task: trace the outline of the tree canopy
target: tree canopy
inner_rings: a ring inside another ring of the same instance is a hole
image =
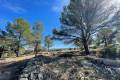
[[[52,36],[46,36],[45,39],[45,45],[47,48],[49,52],[49,48],[52,47],[53,43],[53,41],[51,37]]]
[[[65,6],[63,12],[62,11],[61,16],[60,20],[61,22],[61,27],[62,28],[53,30],[54,36],[55,39],[59,39],[64,41],[65,42],[74,42],[78,38],[84,47],[86,55],[87,54],[89,54],[89,44],[90,40],[94,34],[100,30],[106,27],[110,27],[117,26],[120,24],[120,12],[117,7],[115,7],[112,3],[111,5],[111,1],[107,0],[70,0],[70,4],[67,6]]]
[[[34,48],[34,52],[36,56],[38,52],[38,48],[41,49],[42,47],[41,48],[42,44],[42,38],[43,28],[43,24],[40,22],[36,22],[34,26],[33,27],[33,38]]]

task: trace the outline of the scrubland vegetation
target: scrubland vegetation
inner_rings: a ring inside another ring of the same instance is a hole
[[[5,28],[5,30],[0,29],[0,58],[13,57],[19,57],[24,56],[35,55],[35,57],[30,60],[26,64],[22,69],[20,68],[21,71],[17,77],[18,80],[118,80],[120,79],[119,74],[120,76],[120,7],[117,6],[112,4],[111,1],[105,0],[70,0],[69,6],[65,6],[61,14],[60,19],[61,25],[59,28],[53,29],[53,34],[51,35],[43,36],[44,28],[45,27],[42,21],[37,21],[34,25],[30,25],[29,20],[28,21],[23,18],[18,18],[13,21],[8,22]],[[55,40],[63,41],[65,45],[70,44],[72,44],[76,48],[58,49],[52,49],[53,44]]]

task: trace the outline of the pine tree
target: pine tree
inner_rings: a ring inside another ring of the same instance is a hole
[[[61,20],[61,28],[59,29],[55,29],[53,30],[54,36],[55,39],[64,40],[62,41],[67,42],[71,41],[71,43],[74,43],[74,40],[79,39],[80,43],[82,43],[83,46],[85,51],[85,55],[90,54],[89,49],[89,43],[92,38],[92,36],[96,34],[97,32],[105,27],[111,27],[113,25],[118,25],[119,21],[120,23],[119,17],[120,19],[119,11],[117,11],[115,6],[110,3],[112,1],[106,0],[70,0],[70,4],[68,6],[64,7],[64,9],[61,15],[60,22]]]
[[[33,34],[34,40],[33,38],[34,46],[34,51],[36,57],[38,53],[38,49],[41,48],[42,40],[42,38],[43,26],[41,22],[36,22],[34,26],[33,27]]]
[[[46,36],[45,39],[45,47],[47,47],[48,52],[50,48],[51,46],[52,48],[53,42],[53,41],[51,37],[52,36]]]

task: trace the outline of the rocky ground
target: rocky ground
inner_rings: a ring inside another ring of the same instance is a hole
[[[0,60],[0,80],[120,80],[120,60],[113,60],[101,58],[99,58],[91,56],[85,56],[66,54],[61,54],[63,55],[55,56],[51,56],[47,55],[47,56],[40,55],[36,57],[32,56],[20,57],[19,58]]]
[[[42,56],[43,55],[39,56],[30,60],[27,64],[27,66],[23,69],[21,74],[19,76],[18,80],[120,80],[120,63],[117,61],[110,60],[104,59],[99,59],[91,57],[76,56],[66,57],[50,57]]]

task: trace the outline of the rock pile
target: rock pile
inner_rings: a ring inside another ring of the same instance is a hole
[[[120,78],[120,68],[118,67],[119,68],[107,66],[101,65],[103,66],[95,64],[90,61],[86,60],[85,58],[79,57],[63,58],[57,57],[55,58],[51,57],[39,56],[39,57],[34,58],[29,62],[28,63],[26,67],[23,71],[21,75],[19,76],[19,80],[119,80]]]

